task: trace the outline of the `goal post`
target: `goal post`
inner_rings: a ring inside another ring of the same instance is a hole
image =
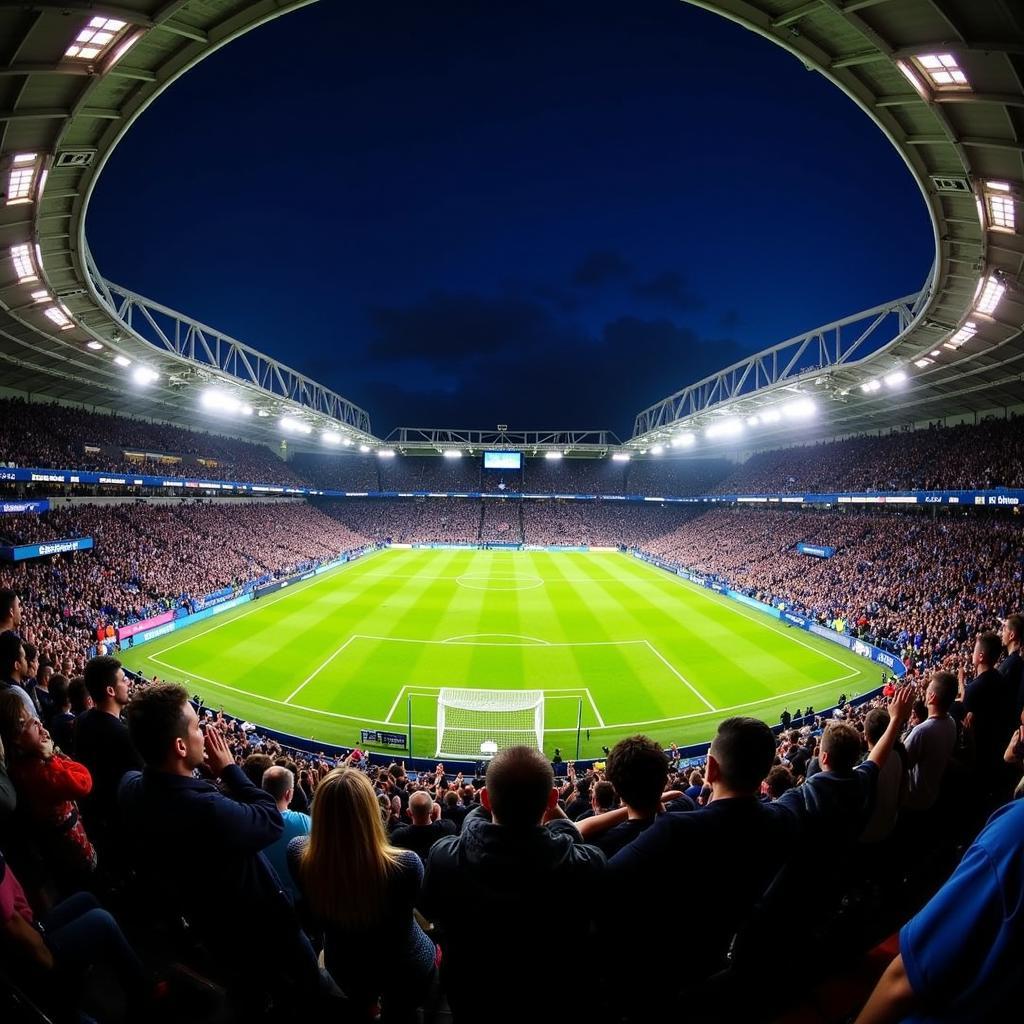
[[[544,690],[496,690],[441,688],[437,702],[437,757],[488,758],[502,748],[524,745],[543,750],[544,726]]]

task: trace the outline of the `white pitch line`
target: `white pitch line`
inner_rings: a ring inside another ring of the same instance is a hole
[[[403,685],[400,690],[386,716],[385,721],[390,722],[392,721],[393,715],[401,700],[403,693],[408,689],[408,685]]]
[[[357,633],[351,636],[339,647],[323,662],[301,683],[292,692],[283,702],[288,705],[294,697],[346,648],[354,640],[360,637]]]
[[[646,645],[655,656],[697,697],[712,711],[719,710],[706,699],[669,661],[648,641],[643,641]]]
[[[382,636],[363,634],[361,638],[383,642],[455,646],[482,646],[538,648],[542,646],[547,647],[579,647],[632,645],[649,643],[645,640],[600,641],[588,642],[497,643],[451,639],[441,640],[433,640]]]
[[[546,640],[519,634],[493,633],[486,633],[482,634],[470,634],[460,635],[448,638],[439,642],[443,644],[452,644],[476,638],[491,637],[498,637],[517,638],[523,640],[530,641],[530,644],[520,645],[499,644],[495,646],[551,646],[550,642]]]
[[[346,563],[317,577],[288,588],[279,596],[268,599],[255,599],[247,604],[251,605],[247,610],[236,616],[227,616],[210,627],[199,632],[193,633],[186,630],[187,636],[175,643],[157,650],[159,655],[165,654],[199,637],[214,631],[230,623],[238,621],[259,610],[264,609],[298,592],[303,592],[316,584],[334,576],[335,571],[347,568],[364,561],[383,549],[378,550]],[[156,660],[156,656],[149,656],[149,660]]]

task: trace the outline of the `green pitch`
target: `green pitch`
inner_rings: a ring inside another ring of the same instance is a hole
[[[414,755],[430,757],[435,753],[436,694],[441,687],[545,690],[545,749],[576,756],[576,722],[582,700],[581,756],[600,756],[601,747],[637,731],[681,745],[710,739],[718,722],[734,714],[753,714],[775,724],[783,708],[828,707],[842,691],[851,696],[878,686],[880,669],[843,649],[618,552],[596,553],[394,549],[383,551],[121,654],[127,665],[148,675],[185,683],[210,705],[283,732],[345,745],[357,743],[361,727],[407,732],[411,699]]]

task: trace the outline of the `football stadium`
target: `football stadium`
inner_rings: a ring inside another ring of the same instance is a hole
[[[1024,999],[1024,517],[1024,13],[1010,0],[651,0],[634,5],[344,5],[325,0],[15,0],[0,10],[0,682],[0,1017],[19,1024],[152,1021],[641,1022],[669,1019],[824,1023],[1011,1020]],[[603,420],[602,429],[529,429],[481,420],[505,407],[524,423]],[[914,290],[891,297],[915,258],[914,215],[927,227]],[[218,134],[238,142],[230,168],[206,155]],[[685,152],[677,207],[659,189]],[[548,248],[577,267],[557,278]],[[663,126],[683,102],[686,132]],[[625,250],[639,236],[651,262]],[[882,233],[859,223],[875,208]]]

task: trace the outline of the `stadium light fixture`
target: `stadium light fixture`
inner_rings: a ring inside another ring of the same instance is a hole
[[[761,422],[760,417],[755,415],[748,417],[746,421],[746,425],[750,427],[757,427]]]
[[[915,62],[922,71],[930,84],[939,91],[970,89],[970,85],[965,74],[952,54],[946,53],[921,55],[914,58]]]
[[[448,448],[444,450],[442,454],[445,459],[459,459],[463,457],[463,454],[461,450]]]
[[[126,368],[131,365],[131,360],[123,355],[118,354],[114,356],[114,363],[122,368]]]
[[[906,372],[902,370],[897,370],[890,373],[883,378],[884,383],[889,387],[897,387],[906,382],[907,378]]]
[[[546,460],[554,461],[561,460],[563,456],[562,452],[556,451],[547,451],[544,456]]]
[[[297,433],[307,435],[312,434],[312,427],[300,420],[289,416],[282,416],[278,422],[282,430],[288,433]]]
[[[37,303],[50,301],[51,297],[48,291],[44,289],[32,292],[31,295],[32,299]]]
[[[917,367],[922,369],[934,363],[934,359],[927,357],[922,357],[915,361],[914,365]]]
[[[90,340],[87,344],[87,348],[93,351],[99,351],[103,350],[104,346],[99,341],[94,339],[95,340]]]
[[[862,392],[869,394],[875,393],[879,391],[881,387],[881,382],[877,380],[870,380],[861,384],[861,388]]]
[[[958,349],[968,341],[976,334],[977,328],[974,322],[968,321],[943,344],[943,347],[954,351]],[[940,353],[934,352],[933,355]]]
[[[769,409],[760,414],[760,419],[763,424],[768,424],[770,425],[779,423],[782,417],[781,413],[776,409]]]
[[[368,445],[364,444],[360,444],[359,451],[363,453],[369,453],[371,449]]]
[[[395,457],[395,451],[391,449],[381,449],[377,451],[378,457],[387,459]]]
[[[322,439],[325,443],[337,445],[342,442],[341,434],[336,431],[324,431],[322,434]]]
[[[705,432],[706,436],[711,439],[734,437],[742,433],[744,428],[742,421],[736,418],[729,418],[709,426]]]
[[[658,444],[651,447],[650,452],[652,455],[659,456],[663,454],[665,449],[663,445]]]
[[[72,44],[65,51],[65,58],[84,61],[94,61],[108,50],[116,39],[127,26],[127,22],[118,19],[99,16],[92,18],[81,28]]]
[[[341,439],[344,446],[352,446],[353,442],[351,438],[345,436]]]
[[[631,455],[626,452],[617,452],[612,454],[612,460],[618,462],[629,462],[631,459]]]
[[[204,392],[201,398],[201,403],[207,410],[232,414],[243,413],[243,403],[229,394],[217,389],[211,389]]]
[[[19,284],[34,283],[38,281],[38,273],[32,257],[32,250],[28,243],[11,246],[10,253]]]
[[[72,320],[60,306],[52,306],[44,310],[44,315],[48,317],[51,321],[63,331],[71,329],[74,325]]]
[[[241,413],[246,416],[250,416],[254,413],[254,409],[250,404],[243,403],[240,409]]]
[[[787,418],[794,419],[806,419],[813,416],[816,411],[816,406],[812,399],[805,398],[792,400],[782,406],[782,412]]]
[[[976,302],[975,311],[985,315],[991,316],[997,307],[1005,291],[1005,286],[996,275],[991,275],[978,285],[980,294]]]
[[[138,366],[133,374],[133,379],[136,384],[140,386],[146,386],[153,383],[159,379],[159,374],[151,368],[144,366]]]
[[[16,205],[30,203],[38,169],[38,153],[22,153],[14,156],[12,165],[9,173],[6,205]]]
[[[941,355],[941,352],[938,350],[932,350],[929,354],[933,357],[937,357]]]

